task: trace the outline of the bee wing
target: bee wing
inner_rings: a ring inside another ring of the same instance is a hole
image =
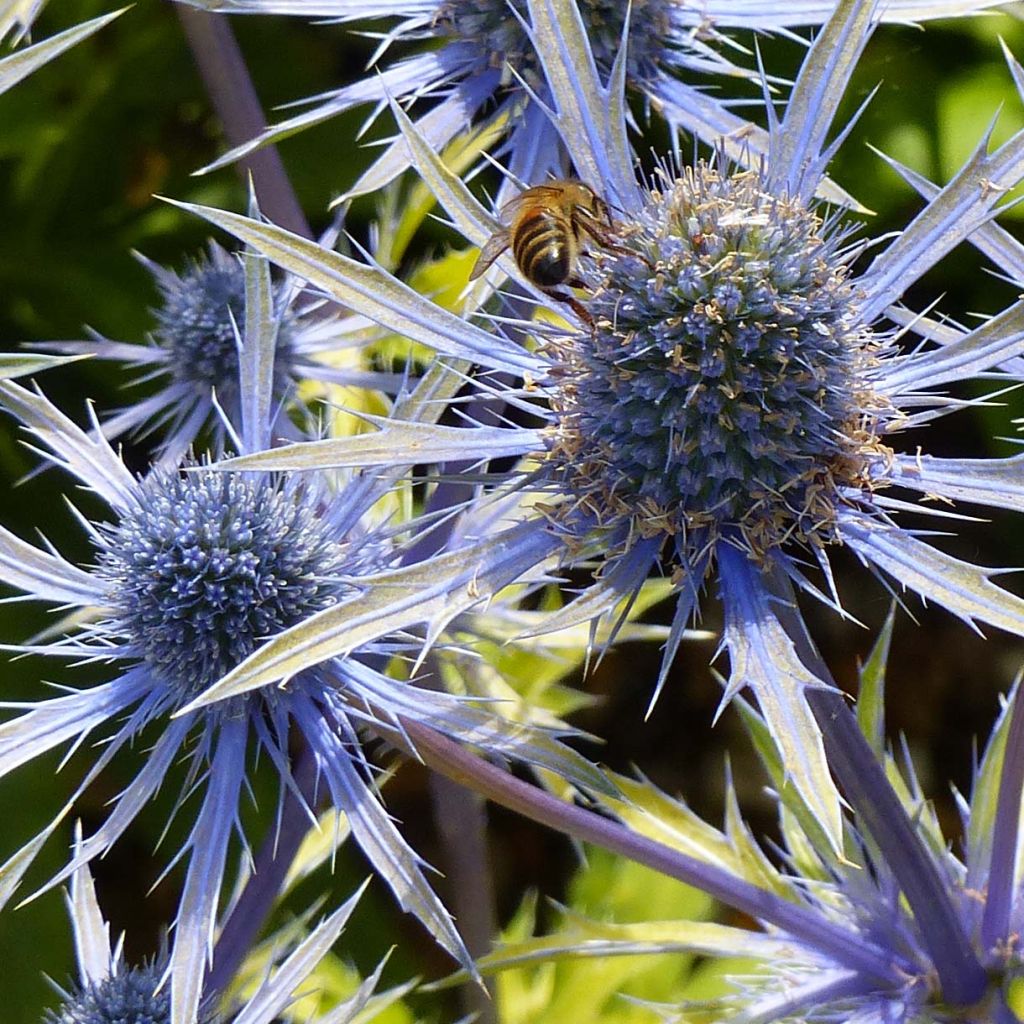
[[[544,199],[559,200],[564,194],[565,182],[555,181],[550,183],[531,186],[502,204],[498,211],[498,218],[506,225],[511,224],[515,219],[523,207],[540,202]]]
[[[514,218],[517,211],[524,201],[524,197],[529,199],[529,195],[534,192],[534,189],[529,189],[514,196],[502,204],[498,210],[498,217],[503,223],[508,224]]]
[[[482,276],[503,252],[510,247],[510,236],[507,230],[501,230],[492,235],[483,246],[469,275],[469,280],[474,280]]]
[[[548,203],[555,205],[563,205],[568,195],[566,181],[555,180],[548,183],[532,186],[503,204],[499,211],[499,215],[504,223],[510,223],[522,207],[539,204],[544,205]]]

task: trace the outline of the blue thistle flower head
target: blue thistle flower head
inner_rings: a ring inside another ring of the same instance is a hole
[[[58,1010],[47,1011],[44,1020],[45,1024],[170,1024],[170,992],[168,988],[157,990],[163,973],[156,964],[141,967],[135,967],[85,983],[69,994]]]
[[[182,706],[253,652],[267,638],[336,602],[342,591],[339,575],[357,570],[329,521],[320,516],[322,496],[312,489],[263,475],[232,475],[199,468],[183,473],[158,468],[141,482],[135,499],[115,527],[104,529],[96,572],[106,583],[106,603],[113,611],[104,629],[123,638],[127,651],[135,654],[176,694]]]
[[[207,256],[193,260],[181,274],[155,268],[156,280],[162,295],[162,304],[153,310],[156,321],[153,337],[156,344],[166,352],[167,364],[172,379],[204,396],[214,388],[220,396],[228,396],[237,391],[239,367],[238,329],[245,319],[245,282],[243,266],[236,257],[211,241]],[[279,322],[275,356],[275,371],[278,376],[278,393],[288,372],[295,328],[294,313],[285,310]]]
[[[127,965],[123,955],[123,939],[112,946],[109,924],[105,921],[88,867],[84,864],[73,872],[67,901],[78,965],[78,981],[66,990],[55,985],[62,1001],[58,1008],[46,1011],[43,1024],[173,1024],[171,987],[166,984],[168,965],[166,948],[152,960],[140,965]],[[297,988],[308,990],[318,966],[340,936],[366,885],[335,911],[309,929],[291,929],[275,938],[271,954],[259,964],[260,984],[245,998],[240,998],[233,984],[222,984],[227,993],[212,990],[191,1020],[199,1024],[224,1024],[241,1019],[253,1024],[274,1024],[295,1001]],[[350,1024],[370,1002],[380,968],[350,1000],[330,1017],[337,1024]],[[82,843],[78,830],[75,844]]]
[[[541,177],[561,166],[565,150],[543,114],[541,105],[551,100],[542,69],[543,58],[529,29],[531,0],[426,0],[421,4],[383,2],[354,9],[349,4],[332,0],[301,8],[271,0],[234,0],[217,8],[225,12],[326,16],[343,23],[359,17],[396,19],[371,63],[374,73],[369,78],[316,98],[308,109],[265,130],[259,137],[233,149],[205,169],[218,168],[269,142],[363,104],[377,104],[367,123],[367,128],[391,99],[411,103],[427,97],[437,98],[420,123],[439,151],[469,127],[477,114],[493,125],[508,122],[506,148],[516,172],[530,178]],[[610,75],[621,55],[625,75],[651,105],[708,138],[707,121],[721,119],[736,127],[742,122],[729,111],[729,103],[712,98],[679,80],[678,72],[695,76],[709,73],[753,77],[721,53],[731,44],[718,28],[720,22],[669,0],[643,0],[630,6],[611,0],[583,0],[577,12],[594,39],[594,57],[603,74]],[[360,195],[387,184],[410,166],[400,139],[387,149],[341,198]],[[382,58],[393,41],[433,41],[433,50],[381,67]],[[733,16],[723,13],[724,25],[743,28],[753,24],[748,15]],[[628,17],[632,25],[628,52],[621,48]],[[789,19],[778,12],[768,27],[783,28]]]
[[[628,17],[630,22],[629,47],[625,56],[627,76],[631,82],[648,84],[654,88],[667,67],[680,62],[686,52],[696,69],[698,55],[704,55],[709,64],[714,51],[705,43],[703,48],[694,36],[695,23],[686,29],[683,19],[690,17],[669,0],[645,0],[628,6],[609,0],[584,0],[579,6],[580,15],[588,31],[596,64],[605,78],[610,75],[620,53]],[[478,3],[468,3],[463,0],[445,0],[434,17],[437,30],[447,29],[453,39],[461,39],[488,56],[488,65],[504,70],[504,85],[512,85],[517,78],[532,88],[543,86],[543,71],[528,32],[529,6],[526,0],[484,0]]]
[[[836,504],[844,490],[870,486],[865,457],[885,452],[878,439],[887,403],[871,395],[866,378],[878,364],[881,343],[859,324],[848,267],[854,249],[843,246],[848,233],[800,201],[770,193],[761,173],[727,167],[700,162],[650,193],[616,238],[616,246],[581,261],[579,276],[589,296],[582,304],[592,319],[591,329],[548,339],[556,421],[548,455],[561,486],[578,499],[568,505],[566,518],[590,529],[595,522],[632,537],[672,536],[683,552],[679,562],[689,566],[709,538],[728,536],[759,557],[793,536],[819,545],[835,539]]]
[[[105,418],[101,430],[107,438],[160,431],[159,452],[165,467],[177,466],[200,440],[211,439],[214,450],[222,454],[241,415],[240,354],[249,315],[267,315],[250,307],[265,301],[273,310],[266,327],[274,334],[271,392],[275,408],[285,406],[301,382],[371,388],[392,394],[401,385],[400,375],[370,370],[361,352],[378,333],[360,317],[340,315],[317,298],[302,295],[286,280],[268,288],[268,294],[248,301],[244,261],[211,240],[206,251],[175,272],[136,254],[156,282],[162,300],[152,311],[155,323],[145,344],[126,343],[95,335],[88,340],[45,343],[43,350],[90,356],[142,369],[142,381],[158,380],[156,391]],[[287,416],[278,416],[274,424],[283,437],[302,436]]]

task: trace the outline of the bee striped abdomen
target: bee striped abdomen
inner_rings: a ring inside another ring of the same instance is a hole
[[[537,210],[528,215],[517,227],[512,240],[513,254],[517,264],[526,277],[540,287],[553,287],[564,283],[570,275],[573,258],[569,228],[564,218],[544,210]]]

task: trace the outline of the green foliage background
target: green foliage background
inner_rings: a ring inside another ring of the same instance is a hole
[[[117,340],[141,339],[152,324],[148,309],[157,299],[148,274],[129,255],[133,249],[177,267],[204,244],[204,227],[154,199],[153,193],[235,209],[245,207],[241,183],[231,168],[198,179],[190,173],[220,152],[220,138],[171,4],[143,0],[111,26],[0,98],[0,347],[80,337],[86,324]],[[879,80],[884,83],[834,168],[834,176],[874,212],[872,232],[895,230],[919,209],[918,200],[864,143],[869,142],[935,180],[947,180],[982,134],[994,110],[1003,105],[996,141],[1020,126],[1024,115],[998,48],[999,35],[1024,59],[1024,29],[1010,14],[954,24],[881,29],[867,52],[847,101],[850,114]],[[743,771],[747,754],[730,714],[710,729],[720,690],[708,670],[709,644],[685,651],[655,715],[643,722],[658,652],[638,647],[611,654],[583,685],[600,701],[576,720],[608,741],[592,753],[621,771],[636,763],[665,789],[682,791],[700,811],[719,814],[725,749],[729,747],[743,803],[761,830],[772,826],[757,774]],[[890,723],[907,732],[941,803],[946,779],[967,784],[972,734],[984,731],[1020,659],[1020,647],[998,636],[983,642],[945,614],[914,607],[917,629],[903,616],[890,666]],[[374,43],[335,27],[282,18],[239,18],[233,23],[266,107],[328,90],[361,75]],[[129,928],[129,955],[151,954],[173,906],[176,872],[143,901],[188,824],[179,820],[154,856],[170,792],[115,854],[96,867],[101,896],[116,931]],[[0,915],[0,957],[4,1024],[33,1024],[53,998],[41,972],[63,981],[73,969],[68,931],[60,897],[52,892],[26,908]],[[35,464],[7,422],[0,423],[0,520],[25,538],[38,529],[71,557],[83,560],[90,554],[59,496],[65,483],[52,470],[13,487]],[[575,858],[567,842],[496,811],[492,835],[501,914],[509,921],[530,886],[564,899]],[[326,225],[326,204],[368,164],[369,153],[352,144],[363,115],[358,111],[284,142],[280,150],[314,227]],[[394,940],[401,944],[388,970],[391,980],[443,973],[448,967],[375,885],[348,933],[352,958],[367,970]],[[59,807],[77,778],[81,754],[63,775],[56,758],[34,763],[0,785],[0,857],[8,854]],[[915,289],[918,307],[943,294],[943,308],[962,318],[997,309],[1014,291],[993,276],[978,275],[974,251],[964,251]],[[928,446],[938,454],[1009,454],[1010,418],[1024,413],[1024,401],[1011,394],[1005,404],[933,429]],[[127,376],[105,365],[84,363],[48,374],[42,384],[67,412],[80,417],[87,397],[103,411],[126,401]],[[421,771],[402,770],[387,798],[415,846],[434,860],[434,843]],[[871,644],[872,633],[808,609],[837,678],[848,683]],[[1006,516],[952,544],[983,564],[1024,564],[1024,543]],[[889,595],[859,574],[840,575],[841,592],[854,613],[876,629],[888,610]],[[39,39],[110,8],[97,0],[63,0],[42,15],[33,34]],[[40,665],[26,659],[4,665],[0,699],[40,695]],[[136,768],[128,759],[87,795],[80,810],[88,828]],[[3,640],[17,642],[47,621],[28,605],[0,605]],[[792,42],[760,40],[767,68],[782,75],[796,68],[800,50]],[[406,262],[421,261],[443,250],[444,232],[428,220]],[[352,854],[338,868],[333,891],[342,897],[366,869]],[[365,239],[374,204],[365,200],[353,210],[349,230]],[[584,908],[600,902],[592,878],[572,889]],[[103,675],[96,667],[48,677],[77,684]],[[58,867],[62,851],[53,843],[33,880]],[[126,446],[129,463],[141,471],[148,453],[144,442]],[[1018,227],[1024,211],[1016,210],[1006,220]],[[95,511],[85,494],[80,507]]]

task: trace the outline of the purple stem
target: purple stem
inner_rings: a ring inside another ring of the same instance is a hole
[[[240,145],[260,135],[266,127],[263,111],[243,57],[226,16],[200,10],[181,3],[174,3],[175,7],[207,92],[221,122],[229,147]],[[267,145],[240,159],[235,165],[245,185],[251,177],[260,209],[271,221],[308,239],[314,237],[275,146]]]
[[[431,771],[429,785],[435,820],[443,853],[442,862],[447,879],[452,908],[467,949],[474,958],[482,957],[491,951],[493,938],[497,930],[492,876],[489,867],[486,806],[482,796],[437,773]],[[475,1024],[497,1024],[498,1020],[493,988],[471,984],[462,986],[460,996],[463,1014],[474,1015]]]
[[[1020,698],[1020,679],[1011,697],[1010,719],[1002,762],[987,884],[987,898],[984,909],[981,928],[982,949],[989,950],[1001,940],[1007,940],[1013,899],[1014,873],[1018,841],[1022,792],[1024,785],[1024,703]]]
[[[308,808],[314,805],[317,774],[315,759],[306,747],[292,775],[302,800],[290,789],[285,790],[278,826],[265,839],[255,858],[253,871],[222,930],[216,944],[212,966],[204,984],[204,1002],[213,1001],[235,975],[241,963],[253,946],[261,929],[281,892],[284,880],[302,841],[310,827]]]
[[[854,932],[842,928],[805,906],[789,901],[734,876],[721,869],[688,856],[648,838],[594,812],[567,803],[483,760],[427,726],[404,718],[401,725],[423,761],[434,770],[516,812],[581,841],[590,842],[698,888],[727,905],[789,933],[800,942],[831,957],[834,961],[887,987],[902,985],[900,966],[890,951],[881,949]]]

